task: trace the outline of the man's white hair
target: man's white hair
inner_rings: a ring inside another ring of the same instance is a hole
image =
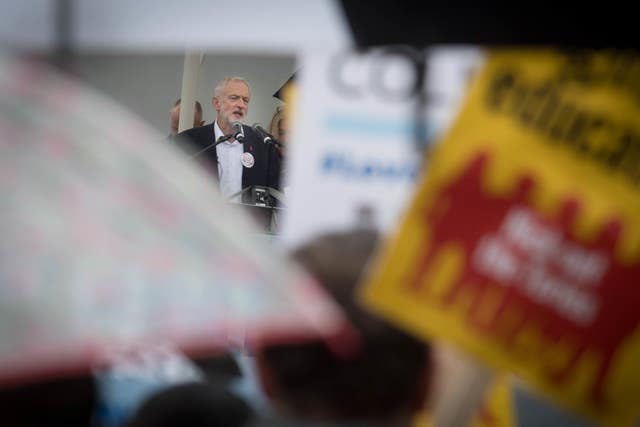
[[[245,78],[244,78],[236,76],[231,76],[233,77],[226,77],[218,82],[215,87],[214,90],[214,97],[219,97],[222,93],[225,87],[228,83],[232,81],[241,82],[245,84],[249,90],[250,92],[251,90],[250,86],[248,82]]]

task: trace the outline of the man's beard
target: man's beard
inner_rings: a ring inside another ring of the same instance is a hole
[[[233,112],[228,113],[228,114],[224,112],[221,112],[220,116],[221,116],[223,122],[227,127],[231,127],[231,124],[235,122],[241,122],[245,119],[245,114],[244,114],[239,118],[235,118]]]

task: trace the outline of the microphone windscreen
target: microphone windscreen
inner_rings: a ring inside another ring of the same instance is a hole
[[[242,123],[237,121],[232,123],[232,126],[234,130],[234,138],[239,141],[243,141],[244,137],[244,133],[242,125]]]

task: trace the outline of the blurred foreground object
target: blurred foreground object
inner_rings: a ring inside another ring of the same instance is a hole
[[[380,425],[400,427],[410,425],[414,415],[423,407],[429,393],[432,373],[429,344],[374,315],[357,304],[354,292],[378,243],[378,234],[370,230],[357,230],[348,232],[324,234],[297,248],[292,256],[317,279],[341,306],[360,337],[360,347],[354,350],[339,353],[322,342],[288,343],[276,344],[260,348],[256,357],[258,372],[265,392],[272,401],[280,422],[268,425]]]
[[[342,316],[313,281],[257,236],[247,218],[224,203],[210,185],[211,178],[124,110],[96,94],[38,64],[0,56],[0,290],[0,383],[11,383],[31,377],[61,375],[64,371],[80,369],[104,355],[110,348],[166,341],[188,351],[212,350],[228,346],[230,336],[245,341],[334,333],[342,324]]]
[[[253,415],[251,408],[240,398],[234,395],[224,387],[218,384],[187,383],[174,386],[159,392],[152,396],[141,406],[127,427],[179,427],[183,426],[196,427],[237,427],[248,425]]]
[[[433,155],[429,173],[425,177],[400,230],[363,292],[364,299],[373,307],[428,337],[450,340],[494,366],[515,372],[530,384],[566,406],[608,425],[630,425],[638,414],[637,397],[640,393],[640,287],[636,286],[640,272],[640,96],[640,58],[631,52],[574,52],[570,54],[547,50],[505,50],[492,52],[481,75],[475,80],[461,114]]]
[[[340,0],[343,9],[357,47],[367,47],[398,44],[417,46],[470,44],[503,46],[524,45],[543,45],[585,47],[616,47],[621,48],[638,46],[632,7],[619,4],[581,4],[579,8],[559,5],[534,3],[526,4],[451,4],[444,2],[426,2],[418,0]]]

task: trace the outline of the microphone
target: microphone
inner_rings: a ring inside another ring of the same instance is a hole
[[[261,124],[257,123],[252,126],[253,127],[263,140],[264,144],[272,144],[270,143],[278,144],[274,137],[270,134],[263,128]]]
[[[234,132],[233,136],[237,141],[242,142],[243,142],[244,138],[244,133],[242,125],[242,123],[238,121],[231,123],[233,130],[234,128]]]

